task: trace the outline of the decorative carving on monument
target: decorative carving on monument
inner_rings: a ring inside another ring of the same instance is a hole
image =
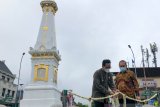
[[[46,81],[47,83],[48,79],[48,74],[49,66],[47,65],[42,64],[38,65],[35,65],[34,68],[34,81]]]
[[[40,48],[40,50],[45,50],[46,49],[44,45],[41,45]]]

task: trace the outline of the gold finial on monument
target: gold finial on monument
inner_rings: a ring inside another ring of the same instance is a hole
[[[58,9],[56,2],[53,0],[42,0],[41,3],[40,3],[43,10],[43,12],[49,12],[50,11],[54,13],[55,14]]]

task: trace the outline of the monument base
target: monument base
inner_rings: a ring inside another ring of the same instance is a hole
[[[23,99],[20,102],[20,107],[62,107],[62,103],[60,99],[61,95],[61,94],[57,89],[57,88],[52,85],[37,85],[33,84],[35,85],[29,85],[25,88],[24,93]]]

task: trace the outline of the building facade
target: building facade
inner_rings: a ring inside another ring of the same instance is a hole
[[[16,76],[12,74],[12,73],[6,65],[4,61],[0,61],[0,97],[1,103],[7,102],[8,103],[15,103],[17,89],[17,85],[15,84],[14,83],[15,78]]]

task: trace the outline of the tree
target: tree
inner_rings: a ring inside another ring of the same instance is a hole
[[[88,105],[83,105],[82,103],[78,102],[77,106],[80,107],[88,107]]]

